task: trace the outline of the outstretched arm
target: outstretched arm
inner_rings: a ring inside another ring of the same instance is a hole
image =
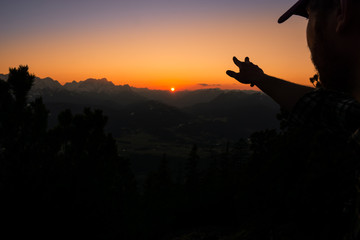
[[[244,62],[239,61],[235,56],[233,60],[235,64],[239,67],[239,72],[230,71],[230,70],[226,72],[229,76],[234,78],[241,83],[255,85],[266,94],[270,96],[273,99],[283,108],[290,111],[295,105],[299,99],[307,93],[313,90],[314,88],[301,85],[293,83],[270,76],[265,74],[262,69],[250,62],[249,58],[247,56]]]

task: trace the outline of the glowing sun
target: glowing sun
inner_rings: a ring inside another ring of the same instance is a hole
[[[171,90],[171,92],[175,92],[175,88],[173,87],[169,90]]]

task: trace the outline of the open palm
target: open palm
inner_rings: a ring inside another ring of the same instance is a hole
[[[235,57],[233,59],[235,65],[239,67],[239,72],[236,72],[229,70],[226,72],[229,76],[234,78],[241,83],[246,84],[250,84],[253,86],[255,81],[262,79],[265,75],[262,69],[250,62],[249,57],[246,57],[244,62],[242,62]]]

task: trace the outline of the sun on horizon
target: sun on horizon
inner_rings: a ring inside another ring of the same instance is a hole
[[[172,92],[175,92],[176,89],[173,87],[169,90]]]

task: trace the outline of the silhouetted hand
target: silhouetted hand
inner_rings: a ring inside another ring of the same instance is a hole
[[[239,71],[238,73],[233,71],[228,70],[226,73],[231,77],[235,78],[235,79],[241,83],[246,84],[251,84],[251,86],[254,86],[255,81],[263,79],[265,75],[262,69],[250,62],[249,57],[246,57],[244,62],[239,61],[235,56],[233,60],[235,64],[239,67]]]

